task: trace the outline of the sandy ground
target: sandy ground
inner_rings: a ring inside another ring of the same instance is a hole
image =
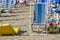
[[[23,7],[22,5],[20,8],[20,6],[16,8],[12,8],[13,12],[14,11],[19,13],[5,13],[7,14],[3,13],[2,16],[1,18],[0,16],[0,23],[9,23],[13,26],[11,27],[20,27],[22,29],[19,31],[25,31],[27,32],[21,34],[25,36],[17,35],[19,36],[15,35],[17,36],[2,36],[1,35],[0,40],[60,40],[60,34],[51,34],[38,36],[30,36],[32,35],[28,36],[30,31],[32,34],[34,32],[31,32],[31,29],[29,32],[30,22],[30,18],[31,20],[30,15],[30,7],[28,6],[24,7],[26,6]],[[37,28],[37,25],[32,25],[36,28],[34,28],[35,32],[39,27],[39,25]],[[33,8],[34,10],[33,6],[31,12],[32,13],[31,16],[33,20]],[[8,15],[8,16],[7,17],[7,15]]]
[[[60,40],[60,35],[59,37],[60,34],[52,34],[54,35],[42,36],[4,36],[0,37],[0,40]]]

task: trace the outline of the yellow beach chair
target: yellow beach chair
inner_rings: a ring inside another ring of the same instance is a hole
[[[0,35],[10,34],[14,35],[18,34],[18,33],[20,30],[21,29],[17,27],[13,27],[13,29],[10,24],[0,24]]]

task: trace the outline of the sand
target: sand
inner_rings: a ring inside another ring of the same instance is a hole
[[[9,36],[0,36],[0,40],[60,40],[60,34],[51,34],[45,35],[35,36],[29,35],[29,32],[34,33],[30,31],[32,30],[29,31],[30,23],[30,19],[34,20],[33,19],[33,9],[34,11],[33,5],[32,8],[31,12],[32,12],[31,16],[32,18],[30,18],[30,7],[28,6],[22,6],[16,5],[20,7],[14,8],[11,9],[14,11],[19,13],[8,13],[4,14],[6,13],[0,14],[3,16],[1,17],[0,18],[0,23],[3,23],[1,24],[5,23],[9,23],[13,26],[11,27],[20,27],[22,29],[19,31],[27,31],[25,33],[21,33],[21,35]],[[37,31],[37,29],[40,27],[38,26],[37,28],[37,25],[32,25],[34,26],[34,30]],[[33,0],[33,1],[34,1],[35,0]],[[8,15],[8,16],[7,17],[7,15]],[[35,29],[35,27],[36,27],[36,28]]]
[[[60,40],[60,35],[59,37],[60,34],[52,34],[54,35],[42,36],[4,36],[0,37],[0,40]]]

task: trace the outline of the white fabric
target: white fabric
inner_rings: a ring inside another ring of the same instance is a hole
[[[19,3],[24,3],[25,0],[19,0]]]

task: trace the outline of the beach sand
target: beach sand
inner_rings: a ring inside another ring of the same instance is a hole
[[[31,16],[33,18],[30,18],[30,6],[26,6],[25,8],[25,6],[21,6],[21,8],[19,5],[16,6],[18,6],[20,7],[14,8],[11,9],[14,11],[19,13],[8,13],[4,14],[6,13],[0,14],[3,16],[1,17],[0,18],[0,23],[3,23],[1,24],[5,23],[9,23],[13,26],[11,27],[20,27],[22,29],[19,31],[25,31],[27,32],[20,34],[22,35],[9,36],[0,36],[0,40],[60,40],[60,34],[54,34],[42,35],[38,36],[40,35],[36,36],[29,35],[29,32],[34,33],[30,31],[32,30],[29,30],[30,26],[31,26],[30,23],[31,22],[30,19],[34,20],[33,19],[34,17],[33,13],[34,14],[33,12],[34,8],[32,5]],[[37,28],[33,29],[36,31],[39,27],[37,26],[39,25],[32,25]],[[35,0],[33,0],[33,1],[34,1]],[[8,15],[8,16],[7,17],[7,15]],[[43,26],[43,28],[44,28],[44,27]]]

